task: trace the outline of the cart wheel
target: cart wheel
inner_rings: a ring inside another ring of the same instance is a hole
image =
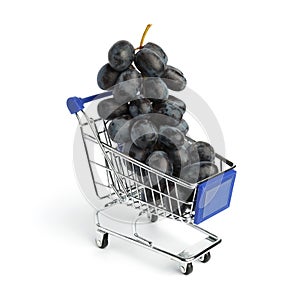
[[[107,247],[108,245],[108,233],[105,233],[103,236],[102,241],[98,239],[94,240],[96,241],[96,245],[100,248],[103,249]]]
[[[158,216],[153,214],[151,214],[149,218],[152,223],[153,221],[153,223],[157,221],[158,220]]]
[[[187,275],[191,274],[193,270],[193,266],[192,263],[189,263],[185,266],[187,267],[181,266],[180,268],[181,272],[185,275]]]
[[[211,256],[210,252],[205,253],[203,256],[202,255],[199,259],[199,261],[203,263],[205,263],[209,261],[211,257]]]

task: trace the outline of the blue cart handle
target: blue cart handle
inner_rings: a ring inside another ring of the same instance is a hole
[[[84,104],[92,101],[107,97],[112,95],[112,93],[110,90],[109,92],[105,92],[91,96],[84,98],[75,97],[71,97],[67,99],[67,106],[71,114],[77,113],[82,110],[84,109]]]

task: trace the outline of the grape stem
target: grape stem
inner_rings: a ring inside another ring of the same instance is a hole
[[[134,50],[138,50],[142,48],[143,46],[144,40],[148,31],[152,25],[153,24],[148,24],[145,29],[141,39],[139,47]]]

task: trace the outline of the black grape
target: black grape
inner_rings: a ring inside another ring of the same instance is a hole
[[[105,120],[111,120],[117,117],[124,115],[129,114],[128,108],[128,104],[127,103],[123,104],[122,105],[117,103],[114,98],[111,98],[100,101],[97,107],[97,110],[100,117]]]
[[[196,163],[189,165],[188,165],[182,169],[180,174],[180,178],[189,183],[195,184],[196,183],[218,173],[218,169],[217,166],[212,163],[208,162],[203,162],[201,163]],[[194,189],[192,189],[178,185],[178,194],[181,200],[186,202],[190,202],[193,201],[194,195]],[[183,210],[184,208],[184,204],[182,208]]]
[[[131,132],[131,139],[136,146],[142,149],[151,148],[157,141],[158,137],[158,133],[156,128],[152,123],[152,122],[146,119],[141,119],[143,120],[138,120],[132,125]]]
[[[173,176],[179,177],[180,175],[181,170],[190,163],[189,153],[186,147],[184,145],[177,149],[173,149],[169,150],[168,155],[173,165]]]
[[[181,120],[177,126],[175,127],[177,128],[185,135],[186,135],[189,129],[189,126],[187,122],[183,119],[181,119]]]
[[[133,68],[129,68],[129,69],[121,73],[114,87],[113,91],[113,95],[117,102],[119,103],[123,103],[128,102],[136,98],[136,96],[139,91],[141,84],[141,77],[140,73]]]
[[[201,161],[205,161],[214,162],[215,157],[215,153],[214,149],[209,143],[201,141],[199,141],[190,145],[188,149],[192,163]]]
[[[172,95],[169,95],[168,100],[169,101],[174,105],[175,105],[181,110],[183,114],[186,112],[186,105],[184,101]]]
[[[150,155],[152,149],[150,148],[143,149],[139,148],[134,144],[130,141],[124,144],[123,144],[121,152],[142,163],[144,163],[149,155]],[[137,176],[137,178],[135,179],[142,180],[145,175],[144,169],[139,166],[133,162],[127,161],[126,162],[127,170],[134,171]]]
[[[141,72],[143,76],[152,77],[157,77],[162,76],[165,70],[165,64],[162,58],[153,51],[149,49],[145,48],[142,49],[136,53],[134,62],[137,69]]]
[[[168,99],[168,89],[166,85],[160,78],[156,78],[152,77],[153,78],[144,78],[143,82],[143,86],[142,93],[144,97],[150,99],[154,101],[160,100],[164,100]]]
[[[168,58],[166,54],[161,47],[154,43],[150,42],[147,43],[147,44],[142,47],[145,48],[149,49],[153,51],[163,60],[164,64],[167,64]]]
[[[129,156],[134,159],[138,160],[140,162],[145,162],[150,153],[150,150],[152,149],[144,149],[138,148],[131,140],[123,145],[122,152],[123,153]]]
[[[148,114],[146,115],[148,120],[149,120],[159,129],[163,126],[168,126],[175,127],[179,125],[179,121],[169,116],[158,113],[154,113]]]
[[[173,166],[168,157],[167,153],[166,153],[163,151],[155,151],[150,154],[146,161],[146,164],[152,168],[161,172],[168,175],[171,175],[173,171]]]
[[[108,64],[105,64],[99,71],[97,77],[97,81],[98,85],[101,89],[106,90],[110,89],[116,82],[120,73],[116,71]]]
[[[186,79],[181,71],[171,66],[166,66],[165,71],[163,75],[161,75],[161,77],[164,81],[168,87],[170,89],[176,91],[181,91],[185,88],[187,83]]]
[[[177,149],[184,144],[185,140],[185,138],[182,132],[178,129],[174,127],[168,126],[161,126],[161,128],[159,130],[159,134],[158,143],[167,148],[173,149]]]
[[[134,48],[130,42],[123,40],[116,42],[110,49],[108,53],[108,58],[110,66],[115,70],[119,72],[125,71],[130,66],[134,59],[135,52]]]
[[[203,180],[209,177],[218,173],[218,169],[216,165],[210,162],[199,162],[187,166],[182,169],[181,171],[180,178],[190,183],[195,183],[201,180]]]
[[[117,143],[121,143],[122,144],[127,142],[130,141],[130,128],[131,122],[129,121],[131,117],[127,115],[124,116],[115,118],[111,121],[107,129],[108,133],[108,134],[113,141]]]
[[[137,115],[144,114],[148,114],[152,112],[152,104],[150,100],[145,98],[138,98],[138,99],[131,101],[129,105],[129,111],[132,117],[136,117]]]
[[[168,101],[158,101],[153,103],[153,111],[157,113],[166,115],[179,121],[182,119],[183,113],[181,108],[180,108],[175,104],[171,101],[167,100]]]

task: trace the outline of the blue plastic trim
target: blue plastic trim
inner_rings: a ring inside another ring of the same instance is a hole
[[[71,97],[67,99],[67,106],[71,114],[77,113],[82,110],[84,109],[84,104],[90,102],[94,100],[100,99],[112,95],[112,93],[110,90],[109,92],[105,92],[100,94],[98,94],[84,98],[75,97]]]
[[[197,189],[196,202],[194,222],[196,225],[211,217],[228,208],[230,204],[234,183],[236,175],[236,171],[232,169],[211,179],[199,185]]]

